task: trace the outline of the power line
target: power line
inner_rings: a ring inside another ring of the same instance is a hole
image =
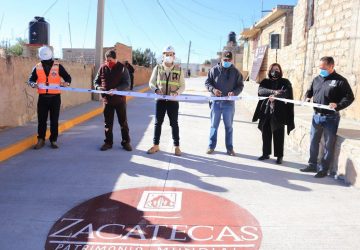
[[[158,47],[143,28],[136,22],[135,21],[135,20],[132,15],[130,10],[126,4],[124,0],[121,1],[124,6],[124,7],[127,11],[127,13],[130,19],[136,27],[138,27],[141,31],[153,45],[158,51],[159,49]]]
[[[58,1],[59,0],[55,0],[45,11],[42,15],[43,18],[53,7]],[[24,32],[24,35],[26,31],[31,28],[34,24],[38,22],[40,20],[35,20],[35,22],[34,22],[22,32]]]
[[[237,13],[230,12],[226,12],[222,10],[218,9],[212,8],[202,3],[197,1],[198,0],[191,0],[195,3],[203,8],[204,8],[208,9],[217,13],[218,16],[220,11],[221,12],[228,14],[227,15],[239,16],[238,15]]]
[[[157,0],[157,2],[160,7],[171,24],[175,30],[181,38],[182,39],[185,44],[186,42],[184,38],[178,30],[177,28],[170,18],[167,14],[165,10],[161,4],[159,0]]]
[[[119,28],[116,22],[115,23],[115,19],[112,11],[111,8],[108,7],[107,2],[106,3],[106,7],[108,11],[109,11],[112,18],[112,20],[117,31],[122,40],[125,41],[124,37],[121,33]]]
[[[87,33],[88,25],[90,13],[91,7],[91,0],[89,0],[88,10],[86,22],[85,29],[84,39],[82,48],[86,47],[85,46],[85,44]]]
[[[227,16],[222,16],[222,18],[221,18],[218,16],[217,15],[215,20],[214,17],[215,16],[209,16],[205,15],[200,12],[198,12],[191,8],[189,8],[180,3],[176,1],[168,1],[167,3],[171,2],[181,7],[187,11],[185,12],[191,12],[198,16],[214,21],[219,21],[226,22],[231,21],[234,19],[230,17],[228,19]],[[225,18],[227,19],[222,19]]]
[[[0,33],[1,35],[1,30],[4,18],[5,13],[3,12],[0,24]]]
[[[179,11],[177,11],[169,4],[170,2],[169,0],[167,3],[170,8],[174,13],[174,14],[179,16],[179,20],[183,23],[185,23],[182,21],[187,21],[186,28],[189,28],[194,31],[198,35],[199,32],[205,34],[203,35],[209,38],[206,40],[218,40],[213,38],[214,35],[218,36],[216,35],[218,34],[213,34],[213,36],[210,34],[211,33],[195,24],[184,16],[179,13]]]
[[[68,27],[69,35],[70,47],[72,50],[72,40],[71,33],[70,18],[70,13],[69,0],[68,1],[68,9],[67,13],[68,21]]]

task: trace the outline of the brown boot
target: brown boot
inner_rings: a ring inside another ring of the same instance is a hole
[[[126,143],[122,145],[123,147],[126,151],[132,151],[132,147],[131,147],[130,143]]]
[[[112,145],[107,143],[105,143],[101,146],[100,150],[103,151],[105,151],[112,148]]]
[[[153,145],[147,152],[147,154],[153,154],[159,151],[160,150],[159,145]]]
[[[177,147],[176,145],[175,150],[175,155],[177,156],[181,156],[182,153],[178,145]]]
[[[59,147],[56,142],[57,141],[53,141],[49,142],[51,143],[50,147],[51,145],[51,148],[56,149],[60,148]]]
[[[206,152],[206,154],[212,154],[214,151],[214,149],[210,148],[208,148]]]
[[[36,151],[37,150],[41,148],[45,145],[45,141],[46,140],[42,139],[39,138],[36,145],[33,147]]]

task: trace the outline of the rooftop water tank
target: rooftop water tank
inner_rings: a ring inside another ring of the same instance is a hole
[[[49,45],[49,30],[50,26],[48,22],[46,22],[44,18],[36,16],[33,20],[29,22],[29,42],[30,44],[34,44]]]

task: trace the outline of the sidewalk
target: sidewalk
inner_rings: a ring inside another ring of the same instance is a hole
[[[168,117],[164,121],[160,145],[161,151],[153,155],[146,154],[146,150],[152,145],[154,118],[154,100],[137,98],[128,102],[128,113],[133,152],[121,150],[119,125],[115,122],[114,131],[114,148],[105,152],[98,151],[104,139],[103,130],[103,117],[99,115],[66,131],[59,136],[59,150],[53,150],[48,145],[40,150],[29,150],[0,163],[0,249],[25,249],[34,250],[43,249],[50,230],[54,224],[75,207],[98,196],[111,192],[123,191],[134,188],[186,189],[213,195],[220,198],[224,203],[209,208],[219,211],[217,218],[209,218],[208,224],[199,225],[196,218],[189,222],[192,227],[201,226],[208,233],[212,233],[211,228],[225,226],[220,220],[228,214],[222,214],[221,209],[228,211],[229,204],[235,204],[252,214],[259,224],[262,232],[261,249],[287,250],[292,249],[346,249],[357,250],[360,244],[360,207],[359,190],[345,185],[341,181],[331,178],[315,179],[312,174],[302,173],[298,170],[306,163],[300,154],[290,150],[285,151],[284,161],[282,165],[275,164],[275,158],[262,162],[256,159],[261,153],[261,135],[256,124],[251,122],[252,114],[242,101],[236,102],[236,114],[234,120],[234,149],[238,156],[232,157],[226,154],[224,138],[224,127],[221,122],[218,137],[218,145],[213,155],[206,155],[209,131],[209,108],[207,103],[191,102],[181,102],[179,118],[182,157],[175,157]],[[188,94],[204,94],[204,78],[186,78]],[[183,205],[182,210],[194,204],[206,211],[209,201],[199,199]],[[120,211],[116,210],[116,203],[111,203],[106,212],[115,211],[109,219],[116,224]],[[142,217],[133,224],[146,224],[152,219]],[[76,216],[89,215],[89,210],[81,210]],[[89,234],[89,227],[82,226],[77,232],[83,228],[83,234]],[[185,249],[187,242],[177,242],[182,246],[174,249]],[[130,200],[136,200],[139,194],[134,191]],[[228,231],[224,232],[226,240],[233,237]],[[103,211],[99,203],[91,202],[98,207],[96,211]],[[184,227],[179,228],[175,235],[181,239],[180,232]],[[185,221],[181,219],[176,222],[182,226]],[[240,211],[232,210],[233,215],[239,215]],[[180,212],[174,213],[181,217],[185,215]],[[163,239],[157,239],[154,243],[161,243]],[[205,235],[195,234],[199,239]],[[65,240],[76,240],[68,236]],[[149,247],[142,247],[141,249],[156,249]],[[233,247],[228,249],[250,249]],[[69,231],[62,235],[72,235]],[[198,216],[206,218],[206,214]],[[58,249],[72,249],[64,247]],[[108,250],[112,248],[99,248]]]

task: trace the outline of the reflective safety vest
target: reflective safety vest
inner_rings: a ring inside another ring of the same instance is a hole
[[[53,64],[52,68],[51,68],[48,76],[46,76],[46,75],[41,62],[36,65],[37,83],[40,84],[44,84],[47,86],[60,86],[61,80],[61,78],[59,74],[59,63],[55,62]],[[38,93],[41,94],[60,94],[61,90],[47,90],[38,88]]]
[[[179,65],[175,65],[171,70],[168,76],[166,73],[164,66],[159,64],[158,66],[157,83],[158,88],[162,91],[163,94],[168,95],[172,92],[176,92],[181,86],[180,80],[181,72],[182,74],[181,69]]]

